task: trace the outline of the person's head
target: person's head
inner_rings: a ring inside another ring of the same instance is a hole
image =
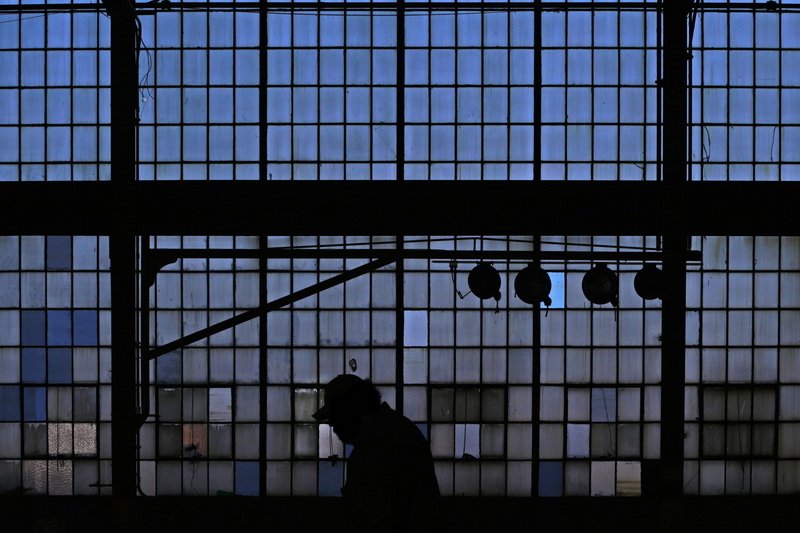
[[[324,406],[312,416],[320,422],[328,423],[339,438],[346,443],[352,443],[358,435],[363,417],[374,412],[380,404],[380,394],[372,383],[351,374],[344,374],[338,376],[329,382],[325,389]]]

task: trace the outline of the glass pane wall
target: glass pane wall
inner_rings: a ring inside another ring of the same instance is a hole
[[[632,283],[643,262],[622,259],[622,251],[658,252],[658,236],[506,236],[300,237],[248,236],[158,236],[142,241],[142,252],[176,250],[177,260],[140,279],[149,307],[140,314],[143,345],[158,347],[351,270],[386,252],[420,252],[156,357],[147,365],[149,417],[139,433],[139,489],[148,495],[209,494],[339,496],[348,449],[311,418],[325,383],[340,372],[355,373],[376,382],[385,400],[418,424],[432,446],[441,488],[446,495],[527,496],[639,495],[647,481],[646,462],[661,458],[661,303],[639,297]],[[657,2],[562,2],[538,13],[525,3],[440,8],[432,3],[271,6],[242,1],[207,8],[172,2],[172,9],[139,5],[139,79],[138,178],[144,180],[660,180],[662,21]],[[690,494],[781,494],[795,492],[800,484],[797,413],[800,252],[795,237],[703,237],[691,239],[703,259],[687,264],[685,491]],[[108,237],[71,235],[66,220],[62,236],[0,236],[0,492],[11,494],[107,494],[110,490],[110,307]],[[0,174],[1,181],[110,180],[110,22],[95,2],[74,3],[69,11],[7,1],[0,11]],[[782,2],[780,11],[746,2],[707,2],[687,19],[692,55],[689,66],[691,180],[794,181],[797,171],[800,34],[798,3]],[[552,282],[550,306],[530,306],[515,296],[514,278],[529,261],[509,257],[538,250],[563,254],[542,263]],[[619,277],[618,304],[592,305],[583,294],[584,274],[601,262]],[[466,282],[482,253],[491,253],[502,282],[499,300],[476,298]],[[571,258],[577,252],[621,254],[604,260]],[[431,251],[474,252],[475,257],[457,260]]]
[[[111,423],[110,326],[110,300],[108,242],[107,237],[31,236],[2,236],[0,240],[0,321],[3,333],[0,342],[0,465],[0,494],[92,495],[110,494]]]

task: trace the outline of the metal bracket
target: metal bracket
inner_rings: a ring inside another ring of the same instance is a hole
[[[143,255],[142,262],[142,280],[145,287],[151,287],[155,282],[158,272],[165,266],[175,262],[179,259],[179,255],[177,251],[151,250],[147,249]]]

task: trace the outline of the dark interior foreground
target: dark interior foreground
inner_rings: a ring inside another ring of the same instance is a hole
[[[793,531],[797,497],[692,497],[677,501],[666,501],[646,498],[614,499],[599,498],[541,499],[452,498],[444,499],[444,514],[452,532],[521,531],[585,532],[608,532],[679,531],[694,532],[721,531],[741,532],[764,531]],[[70,532],[98,533],[111,530],[126,532],[172,532],[179,533],[227,531],[323,531],[338,532],[353,531],[346,527],[340,499],[264,499],[243,497],[201,498],[142,498],[127,502],[104,498],[57,497],[41,498],[5,497],[1,504],[4,530],[23,533]],[[134,516],[133,524],[126,518],[119,518]]]

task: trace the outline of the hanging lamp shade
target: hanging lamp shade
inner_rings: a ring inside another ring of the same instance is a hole
[[[634,288],[637,294],[644,299],[649,300],[658,299],[662,298],[662,286],[663,272],[653,264],[645,264],[642,269],[638,272],[634,278]]]
[[[618,303],[618,280],[617,275],[613,272],[603,263],[594,267],[585,274],[582,283],[583,292],[586,298],[592,303],[598,305],[609,303],[617,307]]]
[[[473,268],[468,277],[468,284],[471,292],[481,299],[486,299],[493,298],[499,301],[501,297],[500,291],[501,283],[501,279],[499,274],[495,268],[489,263],[480,262],[477,266]]]
[[[552,286],[551,280],[548,274],[540,267],[533,265],[529,265],[518,273],[515,279],[514,286],[515,292],[518,298],[526,303],[536,305],[542,302],[549,307],[553,301],[549,296]]]

